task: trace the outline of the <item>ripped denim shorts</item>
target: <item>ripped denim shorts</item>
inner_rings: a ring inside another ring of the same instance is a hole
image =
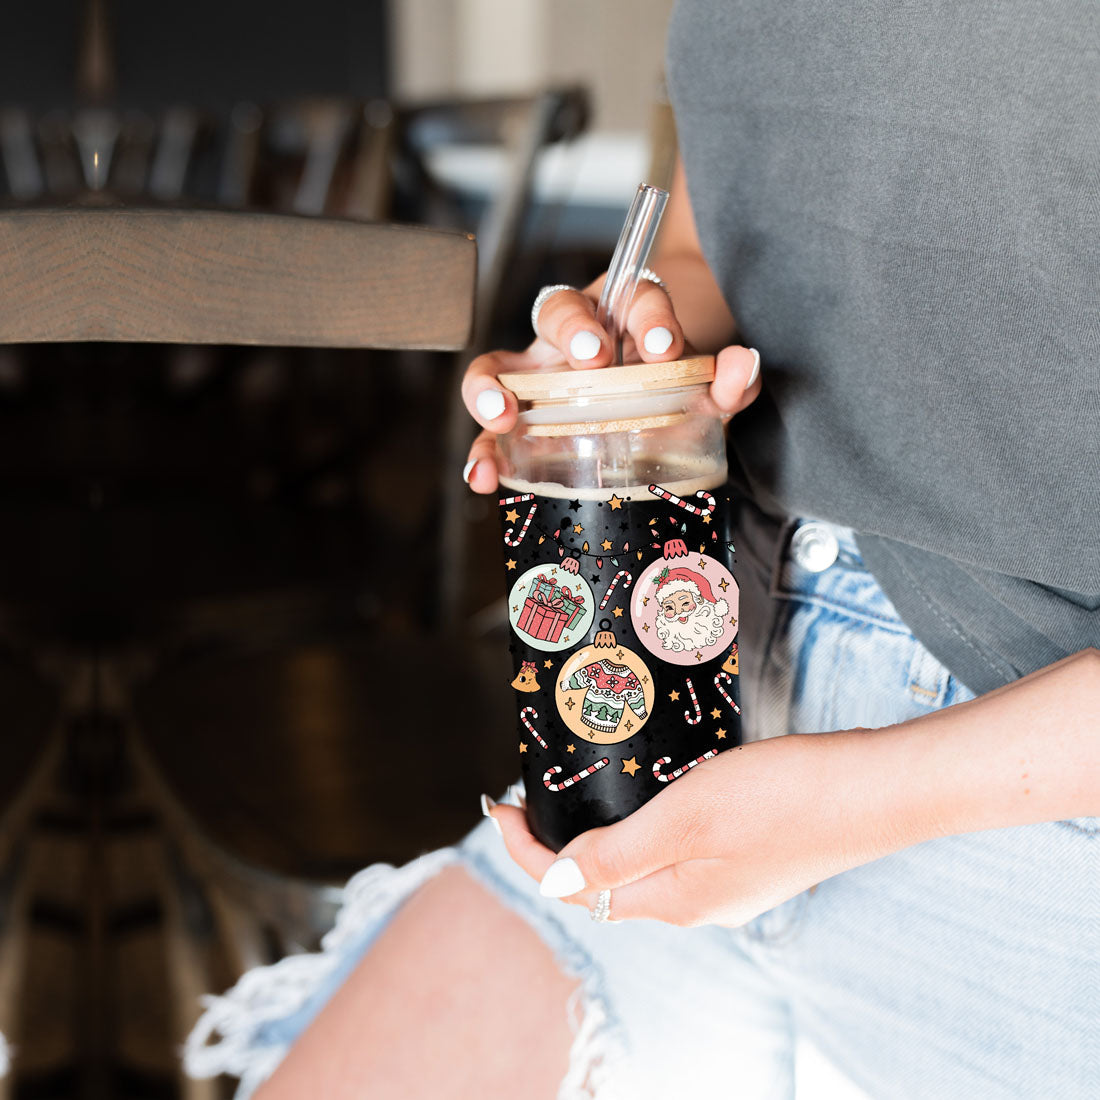
[[[1082,1097],[1095,1094],[1096,989],[1100,987],[1097,911],[1098,851],[1095,831],[1065,822],[984,832],[930,841],[828,880],[738,929],[674,927],[650,921],[594,924],[583,909],[539,897],[536,883],[511,862],[490,823],[483,822],[455,847],[437,851],[403,867],[369,866],[346,883],[341,913],[318,954],[299,955],[247,972],[225,996],[210,997],[184,1051],[186,1067],[195,1077],[227,1073],[240,1078],[238,1100],[252,1094],[353,969],[402,903],[443,867],[459,864],[533,927],[554,952],[563,970],[579,979],[571,1060],[559,1097],[680,1098],[901,1097]],[[777,538],[749,522],[737,542],[742,632],[742,699],[747,736],[752,738],[894,724],[973,697],[910,633],[863,563],[851,531],[815,521],[795,521]]]

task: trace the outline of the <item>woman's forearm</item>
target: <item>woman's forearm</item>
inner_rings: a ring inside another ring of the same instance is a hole
[[[893,819],[902,835],[892,839],[893,846],[902,847],[939,836],[1100,814],[1100,651],[1090,648],[975,700],[950,707],[902,725],[868,733],[878,757],[875,769],[877,812]]]
[[[713,353],[730,343],[734,335],[734,322],[720,290],[703,256],[689,201],[682,167],[678,163],[660,235],[650,266],[666,282],[674,309],[689,344],[698,352]]]

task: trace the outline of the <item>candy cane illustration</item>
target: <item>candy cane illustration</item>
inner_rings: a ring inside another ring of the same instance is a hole
[[[533,719],[538,719],[539,715],[536,709],[530,706],[526,706],[520,711],[519,716],[523,725],[527,730],[538,742],[544,749],[548,749],[548,745],[538,732],[528,717],[529,714]]]
[[[738,705],[723,686],[723,680],[732,686],[732,677],[727,671],[721,670],[715,677],[714,683],[718,691],[732,708],[735,714],[741,715],[741,711]]]
[[[501,498],[498,503],[502,506],[506,506],[533,501],[518,535],[513,539],[514,527],[509,527],[504,534],[504,542],[509,546],[518,546],[523,540],[531,524],[538,506],[533,494],[524,494],[516,496]]]
[[[600,611],[604,609],[611,598],[618,584],[622,578],[626,577],[623,587],[624,590],[629,589],[632,583],[633,578],[631,573],[625,569],[621,569],[615,576],[609,585],[607,590],[599,606]]]
[[[658,759],[653,766],[653,775],[659,782],[666,783],[678,778],[683,774],[704,761],[717,755],[717,750],[708,750],[706,753],[668,774],[661,774],[661,770],[664,765],[671,762],[671,758],[666,756]]]
[[[569,787],[589,776],[609,764],[609,758],[602,758],[587,768],[566,779],[556,782],[552,781],[553,776],[563,771],[562,766],[556,765],[551,767],[544,773],[543,780],[545,786],[551,791],[559,791]]]
[[[691,711],[687,710],[684,711],[684,717],[688,724],[695,725],[701,721],[702,715],[701,708],[691,679],[686,677],[686,683],[694,709],[695,716],[691,717]]]
[[[713,513],[716,507],[715,498],[708,492],[701,490],[694,494],[696,498],[707,501],[707,507],[702,507],[689,503],[678,496],[655,484],[650,484],[648,488],[650,492],[675,505],[682,508],[695,515],[699,516]]]

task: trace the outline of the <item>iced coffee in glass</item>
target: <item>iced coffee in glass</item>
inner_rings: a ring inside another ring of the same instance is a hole
[[[526,786],[529,823],[538,839],[556,851],[583,830],[619,821],[687,772],[740,742],[737,635],[738,591],[734,578],[723,420],[707,396],[715,359],[700,357],[668,363],[502,375],[500,382],[516,394],[520,410],[517,426],[499,440],[501,518],[518,747]]]

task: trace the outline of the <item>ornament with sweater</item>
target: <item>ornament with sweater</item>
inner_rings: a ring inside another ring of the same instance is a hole
[[[613,632],[601,629],[591,646],[586,646],[574,653],[563,666],[556,694],[559,714],[571,731],[594,743],[611,744],[626,740],[638,732],[650,716],[653,704],[653,682],[648,668],[636,653],[618,644]]]

